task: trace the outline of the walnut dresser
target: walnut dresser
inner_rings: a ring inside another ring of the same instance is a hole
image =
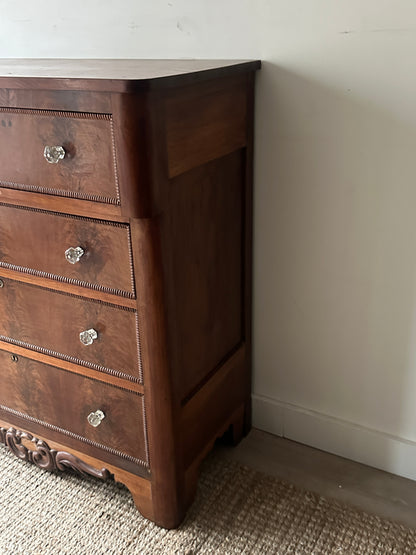
[[[250,428],[252,156],[254,75],[261,63],[255,61],[23,60],[0,60],[0,439],[15,455],[44,469],[59,471],[71,469],[79,473],[122,482],[128,487],[141,514],[165,528],[179,525],[194,495],[200,463],[218,437],[226,433],[235,442]]]

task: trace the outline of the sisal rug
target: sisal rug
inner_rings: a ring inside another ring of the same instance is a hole
[[[416,531],[336,503],[225,459],[223,455],[214,452],[203,466],[197,497],[185,521],[178,530],[166,531],[145,520],[137,511],[127,490],[121,485],[78,478],[69,474],[50,474],[15,458],[1,445],[0,450],[0,554],[51,555],[60,554],[77,555],[138,554],[142,555],[173,554],[189,555],[204,554],[353,554],[416,554]]]

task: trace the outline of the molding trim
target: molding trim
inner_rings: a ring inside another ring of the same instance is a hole
[[[286,403],[270,398],[253,394],[253,426],[267,432],[343,457],[416,481],[416,442],[386,433],[315,411],[309,410],[299,406]]]
[[[138,359],[139,369],[139,377],[124,373],[126,372],[104,367],[98,364],[84,360],[76,358],[70,355],[66,355],[62,353],[12,338],[6,336],[0,335],[0,341],[3,341],[7,343],[44,354],[48,356],[60,359],[98,371],[104,374],[108,374],[116,377],[136,382],[143,385],[141,362],[140,358]],[[136,323],[138,322],[137,315],[136,316]]]

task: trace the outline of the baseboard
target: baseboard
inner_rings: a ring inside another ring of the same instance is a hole
[[[253,395],[253,426],[270,433],[314,447],[397,475],[416,480],[416,443],[411,441],[313,411],[294,405],[286,404],[263,396]]]

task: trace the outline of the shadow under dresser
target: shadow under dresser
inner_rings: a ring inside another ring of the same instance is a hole
[[[0,378],[0,440],[17,456],[47,470],[73,470],[81,474],[116,480],[127,485],[141,514],[169,529],[180,524],[194,496],[200,462],[225,431],[235,443],[250,429],[252,180],[254,79],[259,61],[133,60],[1,60],[0,65]]]

